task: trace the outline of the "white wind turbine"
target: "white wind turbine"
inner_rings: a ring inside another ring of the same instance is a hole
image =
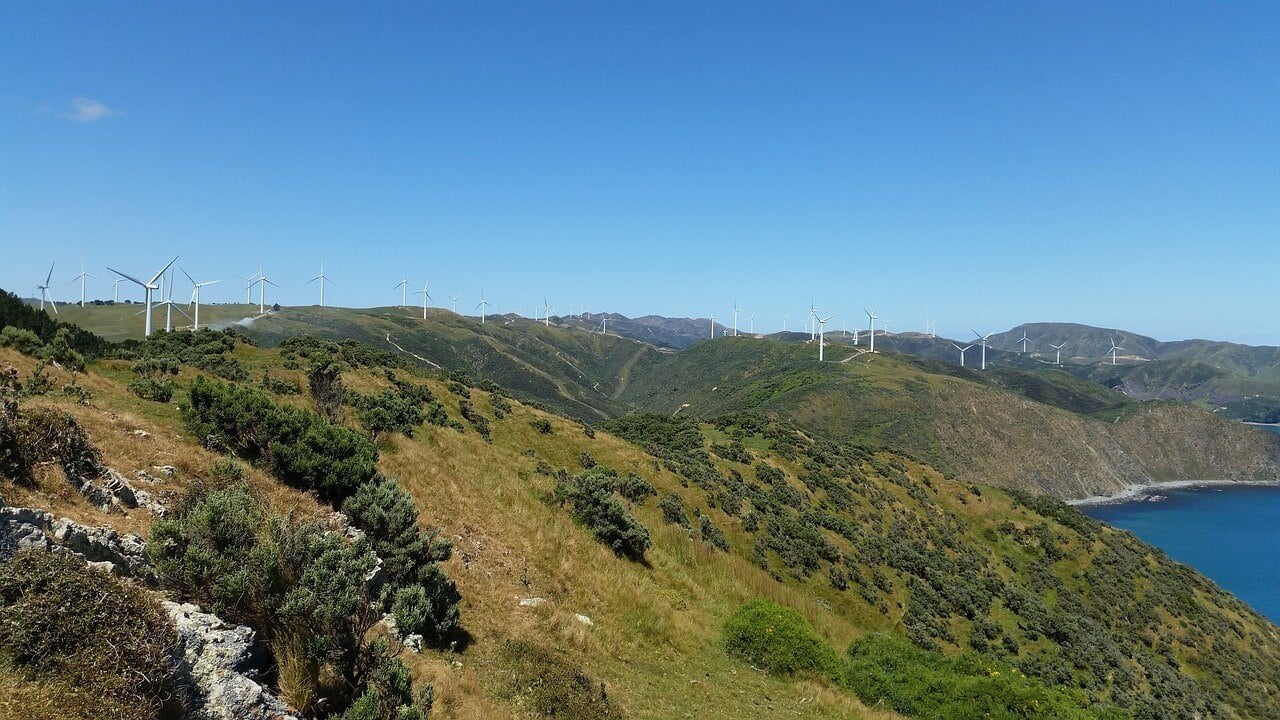
[[[875,320],[879,319],[875,312],[875,308],[868,310],[864,307],[864,311],[869,319],[869,324],[870,352],[874,353],[875,325]]]
[[[1116,344],[1113,336],[1111,342],[1111,346],[1109,351],[1111,354],[1112,364],[1113,366],[1117,364],[1117,351],[1125,349]]]
[[[856,347],[859,343],[860,330],[855,327],[852,332],[853,339],[853,343]]]
[[[409,284],[406,278],[402,275],[402,279],[400,282],[393,286],[393,289],[398,288],[402,289],[402,301],[400,307],[404,308],[407,304],[407,288]]]
[[[449,296],[451,299],[451,311],[456,314],[456,304],[462,295],[458,294],[459,295],[453,295]]]
[[[784,314],[782,317],[782,331],[784,334],[787,330],[787,322],[789,318],[789,314]]]
[[[144,336],[149,336],[152,332],[152,321],[153,291],[159,288],[155,283],[176,260],[176,255],[172,260],[145,282],[114,269],[107,268],[112,272],[141,286],[145,292],[145,315]]]
[[[733,336],[736,337],[738,336],[738,327],[737,323],[739,310],[735,299],[732,310],[733,316]]]
[[[485,298],[483,289],[481,292],[481,299],[476,308],[480,310],[481,316],[481,324],[485,324],[485,320],[487,308],[491,305]]]
[[[40,292],[40,310],[43,311],[46,298],[50,304],[55,314],[57,314],[56,304],[52,299],[48,292],[50,288],[51,276],[56,263],[52,263],[45,281],[43,285],[37,285],[37,288]]]
[[[818,318],[818,333],[819,355],[819,360],[820,362],[824,361],[824,339],[825,325],[835,314],[822,318]]]
[[[251,294],[253,286],[257,280],[258,274],[254,274],[249,276],[240,275],[236,275],[245,281],[246,299],[245,305],[252,305]]]
[[[200,302],[200,292],[203,287],[221,282],[218,280],[197,282],[182,268],[183,273],[193,285],[193,291],[190,303],[194,303],[194,308],[193,325],[192,330],[193,332],[199,329]]]
[[[1030,340],[1026,333],[1025,327],[1021,338],[1017,342],[1022,342],[1022,348],[1021,353],[1025,354],[1027,350],[1027,344]]]
[[[608,318],[607,314],[601,312],[601,334],[607,334],[607,322]]]
[[[974,346],[972,344],[962,347],[954,342],[950,344],[952,344],[956,349],[960,351],[960,366],[964,368],[965,362],[965,352]]]
[[[936,325],[933,321],[927,320],[925,322],[925,334],[932,338],[936,337],[935,331]]]
[[[891,334],[889,328],[892,319],[885,318],[881,320],[882,324],[882,335],[887,337]]]
[[[544,313],[544,326],[549,327],[549,321],[550,315],[552,308],[544,295],[544,299],[542,309]]]
[[[85,271],[83,261],[81,261],[81,273],[71,280],[69,284],[73,284],[78,280],[80,283],[80,307],[85,307],[86,283],[86,278],[101,279],[96,276],[90,274]]]
[[[429,293],[429,277],[428,277],[422,290],[416,291],[412,294],[423,294],[423,319],[427,320],[428,302],[432,299]]]
[[[118,303],[118,288],[120,283],[125,280],[122,278],[114,278],[113,281],[113,303]]]
[[[1055,365],[1061,366],[1061,351],[1068,343],[1064,342],[1063,344],[1057,345],[1049,344],[1049,347],[1056,349],[1056,354]]]
[[[747,317],[749,324],[749,334],[754,336],[754,313]]]
[[[982,335],[975,330],[973,331],[980,341],[982,349],[982,356],[981,369],[985,370],[985,358],[987,346],[987,341],[992,333],[988,333],[986,336]]]
[[[319,306],[324,308],[325,304],[324,294],[325,282],[327,281],[331,282],[331,278],[326,275],[324,270],[323,261],[320,266],[319,274],[307,282],[308,285],[314,282],[319,282]]]
[[[259,314],[265,314],[265,285],[269,284],[278,288],[280,287],[278,284],[272,281],[260,270],[255,282],[259,285],[260,297],[259,306]]]
[[[162,300],[160,304],[164,306],[166,310],[166,315],[165,332],[172,332],[174,328],[172,314],[175,306],[179,313],[191,319],[182,309],[176,306],[172,299],[174,284],[171,270],[167,278],[161,278],[161,290]]]
[[[809,309],[809,316],[806,321],[810,334],[810,339],[811,343],[816,337],[817,325],[817,310],[811,302]]]
[[[714,340],[715,322],[716,318],[712,314],[709,319],[710,319],[710,338]]]

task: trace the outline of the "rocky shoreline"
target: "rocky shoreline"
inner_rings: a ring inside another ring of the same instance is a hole
[[[1162,491],[1193,488],[1232,487],[1280,487],[1280,478],[1271,481],[1229,480],[1220,481],[1208,480],[1170,481],[1130,485],[1112,495],[1097,495],[1083,498],[1065,500],[1068,505],[1079,507],[1118,504],[1133,502],[1162,500]]]

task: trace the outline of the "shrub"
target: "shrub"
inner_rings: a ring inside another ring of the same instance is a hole
[[[330,359],[314,362],[308,373],[308,385],[317,411],[321,417],[331,423],[341,421],[342,407],[345,398],[345,388],[341,378],[341,367]]]
[[[724,533],[714,526],[707,515],[701,515],[699,521],[699,530],[702,542],[709,547],[723,551],[729,551],[729,545]]]
[[[375,395],[364,395],[352,393],[352,405],[357,409],[359,421],[373,439],[386,432],[399,432],[412,438],[413,430],[424,422],[425,418],[420,401],[392,390],[385,390]]]
[[[428,569],[422,583],[401,588],[394,592],[391,603],[391,609],[401,634],[420,634],[428,644],[438,647],[443,646],[443,641],[454,633],[459,626],[459,603],[461,598],[454,584],[437,565],[431,564]]]
[[[8,347],[27,355],[34,355],[45,343],[32,331],[11,326],[5,326],[0,333],[0,347]]]
[[[448,423],[448,417],[445,408],[439,401],[431,401],[428,404],[425,416],[425,421],[431,425],[443,427]]]
[[[537,418],[529,422],[531,426],[541,434],[551,434],[553,429],[551,423],[545,418]]]
[[[746,603],[727,620],[723,629],[723,641],[727,651],[742,660],[777,675],[803,674],[834,678],[838,677],[840,664],[837,654],[807,621],[795,610],[764,599],[756,599]]]
[[[591,452],[583,451],[579,454],[579,462],[582,468],[587,470],[596,467],[597,463]]]
[[[684,510],[682,503],[678,495],[671,493],[665,493],[659,500],[657,504],[658,508],[662,511],[664,519],[670,523],[679,525],[686,528],[690,528],[690,521]]]
[[[172,399],[174,388],[172,383],[167,380],[159,380],[152,378],[140,378],[131,382],[128,387],[134,394],[143,399],[163,403],[167,403]]]
[[[470,423],[486,442],[491,442],[491,432],[487,418],[474,409],[474,408],[469,400],[464,399],[459,402],[461,415]]]
[[[552,717],[567,720],[606,720],[624,717],[620,710],[610,704],[603,683],[596,683],[578,667],[544,647],[520,640],[505,640],[498,651],[498,676],[501,680],[499,694],[513,700],[529,717]]]
[[[265,371],[260,385],[267,391],[279,395],[297,395],[301,393],[301,387],[297,382],[287,379],[274,376]]]
[[[512,407],[509,401],[503,396],[499,394],[490,394],[490,404],[495,416],[501,420],[504,416],[512,411]]]
[[[167,616],[146,593],[102,571],[88,567],[82,560],[65,554],[26,550],[0,566],[0,658],[33,674],[36,679],[58,683],[67,706],[81,706],[85,717],[108,717],[126,720],[152,720],[174,705],[173,650],[177,639]]]
[[[347,514],[353,524],[367,534],[383,563],[384,570],[394,583],[404,585],[425,580],[430,565],[447,560],[451,554],[452,546],[448,539],[439,538],[437,531],[423,532],[418,523],[419,512],[411,495],[394,479],[379,475],[371,481],[362,485],[342,504],[342,511]]]
[[[644,502],[648,497],[657,495],[657,490],[644,478],[634,473],[630,473],[617,483],[617,490],[620,495],[630,501],[639,504]]]
[[[617,553],[630,559],[640,561],[651,544],[648,531],[620,502],[614,492],[615,479],[605,473],[589,471],[569,478],[557,480],[554,498],[557,503],[570,505],[574,519],[591,531],[600,540],[613,549]]]
[[[927,720],[976,717],[1010,720],[1032,717],[1083,720],[1094,718],[1125,718],[1128,714],[1109,706],[1090,707],[1086,696],[1047,687],[1038,680],[1027,678],[1012,668],[996,666],[972,656],[949,658],[913,647],[905,639],[877,633],[852,643],[842,684],[859,695],[867,705],[884,704],[896,711]]]

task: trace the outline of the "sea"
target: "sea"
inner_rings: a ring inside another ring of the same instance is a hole
[[[1211,487],[1158,490],[1160,500],[1143,499],[1116,504],[1081,507],[1082,512],[1117,527],[1129,530],[1145,541],[1162,549],[1172,558],[1196,569],[1276,623],[1280,623],[1280,564],[1276,551],[1280,546],[1280,487]],[[1280,433],[1280,428],[1266,427]]]

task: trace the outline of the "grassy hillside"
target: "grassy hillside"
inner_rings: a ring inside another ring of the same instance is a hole
[[[742,410],[758,411],[793,421],[800,427],[824,437],[888,448],[919,458],[964,479],[1072,497],[1111,493],[1129,484],[1175,479],[1262,480],[1274,478],[1280,466],[1280,442],[1263,432],[1217,418],[1201,410],[1180,404],[1119,402],[1122,398],[1056,370],[976,372],[891,354],[861,355],[847,361],[818,364],[805,347],[777,342],[729,339],[698,344],[677,355],[664,357],[650,375],[634,378],[623,399],[647,410],[707,417]]]
[[[454,649],[401,654],[416,682],[435,686],[437,718],[481,718],[527,711],[548,699],[531,688],[580,694],[579,674],[605,686],[614,717],[895,717],[866,707],[902,692],[869,681],[865,658],[893,655],[904,677],[941,672],[945,688],[975,668],[1013,703],[1041,699],[1083,712],[1069,717],[1272,717],[1280,655],[1275,628],[1212,584],[1128,535],[1107,528],[1062,505],[959,482],[915,461],[853,445],[816,442],[780,423],[746,415],[709,424],[650,415],[612,421],[610,435],[462,384],[399,367],[398,357],[353,349],[336,353],[346,388],[363,396],[399,391],[386,372],[427,388],[453,423],[380,434],[378,466],[414,495],[424,527],[440,527],[455,547],[444,567],[460,588],[466,642]],[[220,456],[198,446],[179,418],[186,386],[207,373],[184,361],[175,379],[175,402],[145,401],[126,388],[134,374],[125,359],[94,362],[79,383],[93,394],[86,405],[52,391],[24,399],[23,412],[43,407],[71,413],[113,467],[127,475],[162,464],[175,465],[177,477],[160,489],[172,502],[210,476]],[[745,604],[761,597],[797,610],[823,641],[839,649],[860,641],[849,671],[791,676],[757,672],[722,642],[721,627]],[[620,501],[646,529],[651,543],[640,562],[621,557],[592,536],[558,494],[573,477],[610,478],[638,477]],[[47,465],[31,487],[5,483],[0,490],[8,503],[50,508],[61,516],[146,533],[152,519],[140,510],[124,515],[93,509]],[[205,365],[254,386],[264,374],[306,388],[304,346],[290,344],[282,351],[240,345]],[[262,465],[248,470],[247,480],[278,509],[318,517],[326,511],[313,496],[285,487]],[[0,349],[0,359],[27,377],[36,369],[33,359]],[[283,406],[317,407],[305,392],[273,396]],[[910,639],[924,654],[904,653],[875,633]],[[911,380],[920,370],[889,358],[876,358]],[[22,676],[0,669],[0,684],[29,690]],[[870,391],[891,381],[879,374],[858,380]],[[971,653],[977,658],[954,666],[937,660]],[[359,428],[357,408],[346,406],[344,423]],[[788,392],[768,385],[756,389],[764,397]],[[519,603],[532,596],[548,601],[533,608]],[[55,368],[54,388],[68,379]]]

